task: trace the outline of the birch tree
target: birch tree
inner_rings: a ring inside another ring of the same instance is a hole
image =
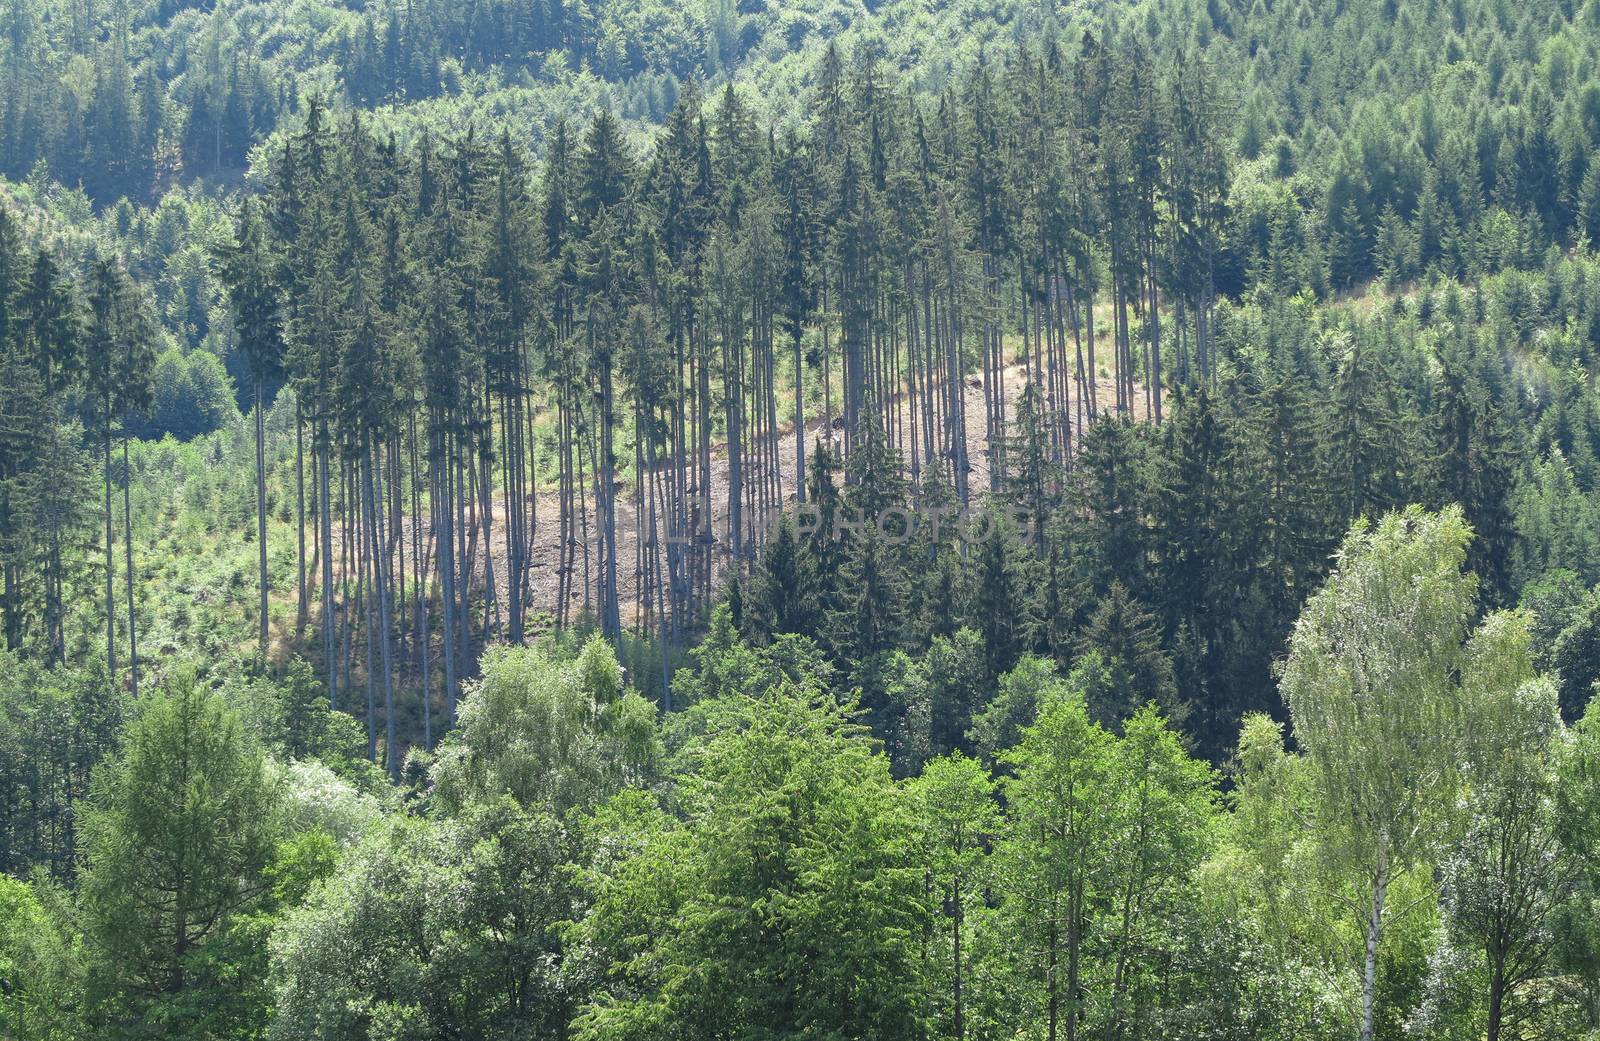
[[[1337,554],[1335,570],[1308,602],[1293,631],[1281,684],[1297,739],[1311,763],[1315,828],[1335,866],[1355,873],[1367,894],[1361,982],[1360,1039],[1372,1041],[1379,954],[1385,930],[1390,882],[1420,859],[1433,835],[1437,808],[1453,796],[1463,708],[1456,681],[1476,589],[1476,578],[1463,571],[1470,530],[1455,506],[1435,514],[1416,507],[1386,516],[1375,526],[1359,521]]]

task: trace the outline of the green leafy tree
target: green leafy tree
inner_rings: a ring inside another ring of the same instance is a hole
[[[1101,882],[1107,905],[1102,941],[1109,960],[1106,1011],[1108,1037],[1135,1037],[1151,1009],[1160,1004],[1162,983],[1158,968],[1180,942],[1169,926],[1177,910],[1191,898],[1190,880],[1215,839],[1215,782],[1208,764],[1188,757],[1179,735],[1151,704],[1127,720],[1113,754],[1109,843]]]
[[[271,932],[272,972],[277,989],[277,1011],[268,1036],[286,1038],[310,1036],[357,1041],[378,1037],[492,1037],[561,1038],[571,1011],[571,994],[561,969],[561,923],[571,915],[572,877],[567,864],[573,853],[568,834],[549,814],[526,810],[507,796],[443,821],[403,817],[387,821],[341,859],[336,872]]]
[[[1098,879],[1112,847],[1115,738],[1091,719],[1080,693],[1068,692],[1039,706],[1037,720],[1023,732],[1020,744],[1002,754],[1002,760],[1015,774],[1004,782],[1008,823],[996,849],[996,884],[1002,895],[1002,907],[1028,985],[1017,997],[1017,1023],[1039,1022],[1048,1040],[1077,1038],[1086,1018],[1085,1003]]]
[[[125,733],[121,749],[96,771],[93,790],[83,813],[82,830],[86,866],[82,882],[84,928],[90,943],[95,984],[107,1000],[102,1012],[112,1030],[129,1028],[140,1020],[162,1022],[185,997],[195,956],[239,913],[251,907],[267,889],[264,870],[279,834],[280,791],[269,779],[262,750],[243,731],[237,716],[188,669],[181,669],[143,704]]]
[[[984,913],[983,892],[988,883],[989,848],[1000,831],[1001,817],[995,798],[995,786],[982,764],[958,753],[928,761],[921,773],[907,783],[907,793],[922,830],[919,858],[926,870],[930,886],[939,896],[945,922],[937,943],[944,960],[929,985],[939,993],[935,1014],[941,1035],[961,1040],[967,1036],[966,993],[971,986],[973,917]]]
[[[1534,674],[1527,615],[1502,613],[1488,617],[1466,648],[1462,691],[1469,715],[1464,744],[1467,824],[1443,861],[1444,912],[1452,943],[1481,953],[1484,1033],[1492,1041],[1514,1033],[1538,1011],[1540,982],[1553,967],[1555,918],[1570,894],[1570,864],[1560,854],[1551,799],[1555,745],[1560,729],[1554,683]]]
[[[1389,884],[1421,857],[1441,825],[1441,811],[1453,794],[1463,722],[1456,679],[1474,600],[1476,581],[1462,569],[1470,533],[1456,507],[1434,515],[1417,508],[1384,517],[1375,527],[1359,523],[1343,543],[1333,575],[1309,601],[1295,628],[1281,683],[1297,739],[1312,765],[1316,824],[1331,865],[1355,874],[1368,894],[1359,1022],[1362,1041],[1373,1038],[1378,962],[1387,921]]]
[[[621,669],[605,640],[591,637],[575,660],[562,662],[538,647],[493,649],[484,657],[482,678],[467,692],[461,709],[459,732],[440,749],[431,772],[439,805],[454,810],[509,794],[522,806],[561,815],[574,808],[595,805],[623,784],[646,781],[657,767],[660,754],[652,705],[623,686]]]
[[[41,900],[34,885],[0,874],[0,1033],[17,1041],[59,1041],[84,1036],[80,1010],[76,1002],[80,985],[78,955],[47,900]]]
[[[683,818],[669,822],[627,795],[632,812],[614,816],[620,828],[607,842],[637,843],[636,853],[590,881],[596,902],[580,928],[588,948],[615,969],[575,1020],[577,1038],[729,1038],[751,1036],[868,1036],[888,1039],[922,1037],[921,938],[932,922],[922,869],[911,860],[919,834],[902,792],[847,706],[783,681],[759,701],[736,696],[697,750],[694,771],[682,779],[678,797]]]
[[[1553,927],[1557,938],[1559,963],[1575,983],[1589,1011],[1578,1018],[1579,1025],[1592,1029],[1596,1024],[1593,1000],[1600,992],[1600,930],[1600,710],[1593,701],[1584,715],[1572,728],[1556,753],[1555,780],[1551,788],[1555,814],[1555,828],[1561,851],[1573,871],[1574,891]]]

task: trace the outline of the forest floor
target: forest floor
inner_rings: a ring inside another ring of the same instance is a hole
[[[552,474],[541,470],[527,575],[527,625],[535,632],[555,618],[561,589],[559,499]],[[617,480],[617,542],[619,599],[624,626],[635,624],[643,612],[636,566],[649,520],[638,516],[632,479]],[[728,492],[731,466],[726,441],[720,439],[711,449],[710,528],[714,582],[721,582],[731,558]],[[990,449],[985,430],[984,393],[980,378],[970,375],[963,390],[969,452],[969,491],[974,507],[980,506],[989,489]],[[592,488],[585,488],[584,508],[587,512],[587,555],[581,526],[573,534],[578,541],[569,590],[568,616],[573,618],[594,610],[598,562],[598,535],[593,514]],[[490,626],[505,632],[510,567],[505,500],[496,488],[489,545],[500,615],[488,619]],[[311,655],[317,653],[295,629],[295,593],[292,582],[273,590],[272,658],[282,660],[296,653]],[[781,500],[785,510],[794,506],[797,481],[793,422],[780,425],[779,460]],[[819,440],[825,440],[836,454],[841,450],[842,422],[836,414],[831,424],[818,414],[806,423],[806,457],[809,465]],[[1013,363],[1004,372],[1005,412],[1012,419],[1027,379],[1027,368]],[[1095,399],[1101,412],[1110,412],[1116,404],[1116,383],[1103,373],[1096,382]],[[410,517],[406,517],[401,528],[405,570],[410,573],[413,533]],[[1131,417],[1141,421],[1148,418],[1144,386],[1136,383]],[[425,512],[416,535],[429,555],[434,552],[430,522]],[[483,576],[482,544],[470,547],[473,574]],[[317,611],[316,565],[311,566],[310,606],[313,617]],[[1076,407],[1071,420],[1074,445],[1082,431]],[[907,422],[904,399],[896,401],[897,422]],[[754,509],[746,504],[747,524],[760,523]],[[631,451],[625,448],[618,451],[631,462]],[[315,534],[307,531],[308,544]]]
[[[560,548],[559,499],[552,475],[541,471],[527,580],[527,626],[535,633],[554,623],[560,592]],[[636,568],[641,539],[631,480],[623,479],[617,484],[617,542],[619,599],[623,625],[632,628],[644,614]],[[710,488],[713,583],[721,584],[732,556],[728,524],[730,463],[725,440],[712,445]],[[969,451],[969,491],[974,507],[980,506],[989,488],[990,448],[985,431],[984,392],[980,378],[968,377],[963,393]],[[315,659],[321,648],[312,645],[310,630],[296,632],[296,588],[292,580],[274,588],[269,657],[280,662],[297,654]],[[598,540],[592,510],[592,489],[585,489],[585,508],[589,511],[587,571],[583,544],[577,546],[569,592],[568,616],[573,619],[594,611]],[[509,565],[505,499],[495,490],[492,530],[488,541],[500,615],[488,618],[488,631],[506,632]],[[796,477],[793,423],[780,425],[779,463],[782,505],[788,510],[795,502]],[[831,424],[815,415],[806,424],[808,464],[818,440],[825,440],[836,453],[841,449],[842,423],[836,416]],[[1028,374],[1025,366],[1013,363],[1004,373],[1006,417],[1013,417]],[[1115,407],[1116,384],[1104,374],[1096,381],[1095,400],[1102,413]],[[1139,422],[1148,418],[1144,386],[1137,383],[1131,416]],[[408,517],[401,528],[405,570],[410,573],[413,531]],[[434,550],[426,512],[415,534],[430,555]],[[316,565],[311,562],[310,616],[317,614]],[[482,544],[473,548],[472,569],[477,577],[483,574]],[[1073,408],[1072,435],[1074,446],[1082,432],[1077,410]],[[396,622],[404,629],[411,610],[399,605],[402,615]],[[409,673],[409,653],[399,667],[401,674]],[[308,529],[308,543],[315,539]]]
[[[554,614],[559,596],[560,531],[557,491],[540,489],[529,567],[529,615]],[[617,508],[618,590],[625,624],[635,620],[642,607],[635,566],[642,536],[648,537],[648,516],[639,518],[631,484],[619,482]],[[710,530],[715,571],[723,574],[731,552],[729,501],[730,461],[725,440],[714,445],[711,452]],[[969,460],[969,489],[975,503],[989,490],[990,452],[986,436],[983,388],[979,378],[970,377],[964,390]],[[571,584],[569,609],[575,614],[593,604],[598,539],[591,505],[588,527],[590,545],[587,599],[586,594],[584,549],[580,543],[574,563],[575,575]],[[779,475],[782,502],[786,508],[794,504],[797,481],[793,422],[780,426]],[[494,571],[502,605],[509,565],[503,498],[495,498],[491,546]],[[840,420],[836,416],[831,426],[820,416],[806,422],[806,451],[808,463],[819,440],[825,440],[836,454],[840,451],[843,434]],[[1026,381],[1025,367],[1017,363],[1006,369],[1004,380],[1006,415],[1012,417]],[[1116,400],[1116,385],[1108,376],[1097,382],[1096,401],[1103,411]],[[1138,386],[1132,416],[1139,421],[1148,417],[1142,385]],[[759,523],[761,518],[748,515],[746,523]],[[1074,416],[1073,439],[1078,437],[1078,423]]]

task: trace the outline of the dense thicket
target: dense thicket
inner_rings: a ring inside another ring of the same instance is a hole
[[[788,634],[763,647],[740,639],[724,604],[679,682],[680,710],[664,716],[630,689],[604,638],[496,649],[462,701],[461,726],[397,788],[361,758],[362,738],[302,666],[276,684],[175,670],[139,703],[69,816],[82,826],[75,896],[41,874],[26,884],[0,876],[0,1023],[15,1037],[180,1037],[737,1037],[759,1029],[778,1036],[1235,1038],[1516,1036],[1531,1029],[1574,1038],[1593,1028],[1592,912],[1600,853],[1593,821],[1600,750],[1592,713],[1570,730],[1558,719],[1553,681],[1535,672],[1529,614],[1478,611],[1461,512],[1412,509],[1351,531],[1334,575],[1300,616],[1284,676],[1285,700],[1304,751],[1285,750],[1281,723],[1247,715],[1226,780],[1184,751],[1182,736],[1152,703],[1108,725],[1096,721],[1094,667],[1063,676],[1032,656],[1007,673],[974,737],[984,753],[934,756],[903,781],[814,642]]]

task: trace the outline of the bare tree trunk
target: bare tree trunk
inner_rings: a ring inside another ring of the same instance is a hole
[[[106,608],[107,643],[106,652],[108,674],[114,684],[117,670],[115,639],[115,596],[112,503],[111,498],[111,442],[109,419],[104,432],[103,450],[104,501],[106,584],[105,604]]]
[[[1381,844],[1378,852],[1377,869],[1373,884],[1371,910],[1366,932],[1365,960],[1363,977],[1362,1010],[1360,1041],[1372,1041],[1374,1025],[1374,1008],[1377,962],[1383,926],[1382,918],[1389,876],[1386,850]]]
[[[309,599],[307,585],[307,555],[306,550],[303,422],[300,407],[297,401],[295,422],[296,442],[296,506],[298,551],[297,558],[298,580],[297,584],[298,596],[296,623],[296,636],[303,634],[309,616]]]
[[[381,536],[381,501],[375,488],[373,457],[375,449],[370,443],[364,448],[362,462],[364,473],[367,526],[371,536],[372,574],[371,590],[376,592],[378,608],[377,638],[380,644],[386,728],[386,739],[384,760],[391,778],[398,779],[400,765],[398,756],[390,642],[390,613],[386,555]],[[371,613],[369,609],[368,626],[372,628]],[[369,673],[373,665],[369,660]]]
[[[138,698],[139,667],[138,663],[134,568],[130,494],[131,490],[131,466],[129,460],[129,443],[125,423],[123,442],[124,485],[123,490],[125,559],[125,577],[128,606],[128,625],[130,645],[130,689],[133,697]]]
[[[264,427],[262,382],[258,376],[253,382],[256,479],[257,531],[259,572],[259,655],[264,665],[267,659],[269,635],[268,602],[268,556],[266,538],[266,511],[264,473]]]
[[[330,451],[325,420],[320,420],[317,439],[319,498],[318,506],[321,536],[320,554],[322,567],[321,621],[328,692],[331,708],[337,709],[339,705],[335,649],[335,624],[332,548],[332,529],[329,468],[330,464]]]
[[[442,643],[445,672],[447,726],[453,726],[456,718],[457,682],[454,623],[455,605],[455,580],[454,537],[451,528],[450,482],[445,435],[442,430],[434,435],[434,463],[431,469],[434,483],[432,508],[435,533],[438,543],[438,570],[442,580],[441,597],[443,612],[443,626]]]

